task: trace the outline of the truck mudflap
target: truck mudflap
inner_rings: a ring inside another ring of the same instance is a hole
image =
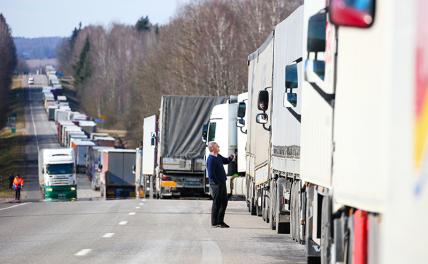
[[[123,199],[134,198],[136,197],[135,186],[108,186],[110,187],[106,187],[106,191],[105,193],[106,199]]]
[[[73,200],[77,199],[77,186],[75,185],[65,185],[61,186],[44,186],[44,190],[43,188],[45,200]]]

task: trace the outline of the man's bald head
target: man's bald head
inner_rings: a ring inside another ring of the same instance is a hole
[[[210,153],[217,154],[219,152],[219,148],[218,144],[214,141],[210,141],[208,144],[208,151],[209,149]]]

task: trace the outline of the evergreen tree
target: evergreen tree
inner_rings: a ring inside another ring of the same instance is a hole
[[[138,31],[142,32],[147,31],[151,31],[152,24],[151,23],[148,17],[149,16],[143,16],[137,21],[135,27],[137,30]]]
[[[77,85],[79,85],[85,82],[91,75],[91,68],[90,53],[90,49],[91,47],[89,38],[87,37],[85,41],[85,43],[80,54],[79,59],[74,67],[74,77]]]

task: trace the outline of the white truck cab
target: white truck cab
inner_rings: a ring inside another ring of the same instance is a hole
[[[39,153],[39,183],[45,199],[49,200],[54,199],[77,199],[77,182],[75,170],[75,165],[73,153],[73,150],[69,148],[63,149],[42,149]]]

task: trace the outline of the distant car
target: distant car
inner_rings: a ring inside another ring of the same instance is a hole
[[[28,79],[28,83],[29,85],[33,85],[34,83],[34,77],[29,77]]]

